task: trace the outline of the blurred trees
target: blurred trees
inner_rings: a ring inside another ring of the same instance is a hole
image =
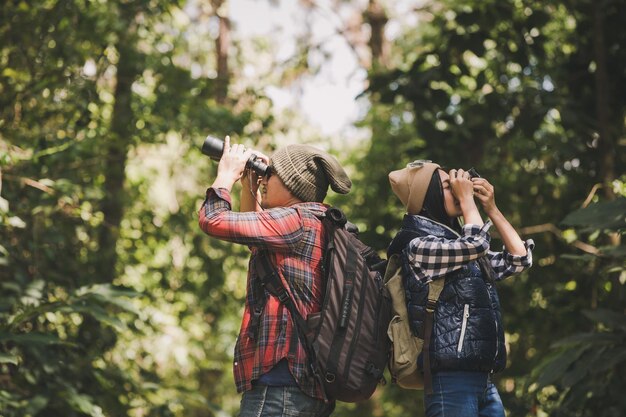
[[[193,65],[210,67],[214,61],[205,62],[192,55],[192,44],[204,36],[191,29],[177,3],[158,1],[109,2],[46,1],[33,5],[20,1],[9,1],[0,6],[1,95],[0,116],[2,190],[0,332],[2,379],[0,386],[0,414],[5,416],[48,415],[162,415],[221,406],[220,391],[213,389],[229,365],[231,353],[227,347],[212,350],[204,346],[205,336],[215,333],[214,347],[226,334],[233,338],[238,306],[219,308],[226,296],[241,300],[241,284],[224,293],[225,267],[221,247],[199,240],[194,216],[205,181],[188,182],[200,175],[207,177],[209,164],[192,151],[203,133],[238,134],[253,120],[264,121],[249,110],[234,111],[235,102],[220,106],[215,99],[215,83],[207,74],[192,74]],[[198,11],[198,19],[211,20],[212,9]],[[226,319],[217,325],[218,317],[232,317],[233,324]],[[186,165],[198,167],[188,173]]]
[[[243,63],[272,50],[259,41],[251,48],[232,40],[236,31],[227,17],[228,1],[196,2],[151,0],[90,2],[43,0],[33,3],[10,0],[0,5],[0,412],[4,416],[198,416],[234,414],[239,404],[230,369],[245,290],[246,249],[207,238],[198,231],[195,214],[214,168],[196,149],[206,133],[230,134],[266,150],[276,145],[275,132],[299,129],[290,119],[276,119],[261,89],[241,85]],[[388,186],[387,173],[415,159],[431,159],[449,167],[474,167],[495,185],[498,204],[523,234],[536,240],[533,269],[500,285],[510,356],[509,368],[496,378],[509,415],[618,416],[626,409],[617,387],[624,386],[624,294],[626,258],[622,237],[624,230],[626,36],[625,1],[485,1],[416,3],[410,12],[417,24],[400,26],[395,2],[373,1],[353,2],[331,1],[335,17],[348,16],[340,32],[368,73],[369,87],[359,99],[368,109],[359,125],[372,139],[355,147],[334,145],[340,161],[350,163],[354,186],[348,200],[331,196],[360,227],[364,241],[384,252],[403,215]],[[338,406],[337,415],[401,416],[421,413],[421,393],[386,385],[368,403]],[[316,71],[324,48],[302,38],[293,58],[267,77],[284,84]],[[311,14],[317,2],[306,2],[302,6]],[[318,138],[322,147],[332,139]]]

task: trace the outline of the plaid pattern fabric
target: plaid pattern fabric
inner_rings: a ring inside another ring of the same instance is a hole
[[[295,325],[292,321],[288,311],[275,297],[271,296],[261,287],[256,267],[256,256],[259,248],[267,249],[272,263],[276,266],[300,313],[305,317],[320,310],[323,294],[322,269],[323,239],[321,222],[313,212],[323,213],[328,207],[320,203],[302,203],[288,207],[271,209],[259,212],[248,212],[240,213],[231,211],[231,198],[228,190],[209,188],[204,202],[199,212],[199,225],[208,235],[224,240],[250,246],[252,253],[249,264],[246,300],[242,324],[235,348],[233,369],[238,393],[252,389],[252,382],[268,371],[283,358],[287,359],[290,371],[303,392],[315,398],[323,399],[322,388],[307,373],[308,364],[304,349],[297,336]],[[261,298],[267,298],[258,328],[252,329],[251,322],[254,306],[264,303]]]
[[[427,282],[459,269],[464,265],[483,256],[487,256],[496,274],[496,280],[500,280],[529,268],[532,264],[532,251],[535,243],[530,239],[524,242],[527,252],[525,256],[513,255],[506,251],[500,252],[490,251],[490,236],[487,230],[492,226],[491,221],[482,226],[467,224],[463,226],[462,235],[453,240],[431,235],[424,237],[419,237],[412,240],[405,251],[415,274],[419,280]]]

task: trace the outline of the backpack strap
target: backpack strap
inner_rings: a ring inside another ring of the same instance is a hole
[[[260,250],[257,256],[259,269],[259,278],[268,292],[278,298],[279,302],[287,309],[295,325],[295,331],[303,347],[309,363],[308,363],[311,374],[319,384],[322,389],[325,401],[329,401],[326,393],[324,389],[324,384],[316,365],[316,358],[315,349],[306,336],[309,330],[306,321],[299,312],[292,297],[285,287],[283,282],[277,270],[270,260],[269,255],[266,250]]]
[[[477,260],[479,266],[483,274],[483,279],[489,283],[495,286],[496,278],[496,274],[487,256],[483,256]]]
[[[251,295],[249,300],[250,308],[250,321],[247,334],[251,339],[256,340],[258,336],[261,318],[266,304],[268,296],[261,281],[257,279],[251,282],[251,289],[250,287]],[[258,260],[254,262],[258,264]]]
[[[287,308],[298,328],[302,328],[306,329],[306,322],[297,309],[291,296],[285,287],[276,269],[271,262],[269,258],[269,254],[264,250],[258,252],[259,265],[262,267],[259,276],[263,285],[268,292],[278,298],[279,302]]]
[[[434,314],[439,297],[445,284],[445,278],[440,278],[429,282],[428,287],[428,292],[426,308],[426,315],[424,323],[424,333],[423,356],[424,382],[425,394],[432,394],[432,378],[430,362],[430,343],[434,321]]]

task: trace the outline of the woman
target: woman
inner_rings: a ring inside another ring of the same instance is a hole
[[[284,284],[288,288],[302,317],[317,312],[321,309],[323,290],[323,230],[319,215],[329,208],[323,203],[329,187],[336,192],[346,195],[351,187],[351,181],[337,160],[326,152],[309,145],[292,144],[279,149],[269,158],[256,152],[264,162],[270,164],[268,172],[264,178],[255,178],[255,174],[245,174],[246,163],[254,152],[239,144],[231,145],[227,136],[216,177],[206,193],[206,198],[199,212],[199,225],[203,231],[214,238],[247,246],[251,252],[248,272],[244,310],[240,332],[235,347],[233,369],[237,389],[242,395],[239,417],[283,417],[291,416],[326,417],[334,410],[334,402],[326,401],[321,384],[308,370],[308,358],[288,310],[277,297],[269,295],[263,286],[258,262],[260,251],[264,251]],[[232,211],[231,190],[236,182],[241,182],[241,212]]]
[[[493,186],[486,180],[461,169],[455,169],[445,172],[440,166],[429,161],[414,161],[405,168],[388,174],[392,189],[406,207],[406,212],[401,229],[390,245],[387,254],[402,253],[403,277],[407,295],[407,305],[412,331],[423,338],[426,330],[426,312],[428,284],[431,280],[445,279],[445,284],[435,306],[427,360],[420,355],[418,361],[427,378],[425,396],[426,416],[504,416],[504,409],[496,387],[490,380],[490,375],[503,369],[506,363],[506,353],[500,308],[495,282],[529,268],[532,263],[531,251],[534,245],[531,240],[524,242],[496,206]],[[493,223],[505,245],[502,252],[491,252],[488,230]],[[484,224],[476,204],[477,199],[490,221]],[[459,220],[463,216],[463,226]]]

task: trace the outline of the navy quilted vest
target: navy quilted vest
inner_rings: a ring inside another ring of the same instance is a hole
[[[483,273],[477,261],[471,261],[459,270],[446,274],[446,283],[439,299],[435,313],[434,324],[430,347],[431,355],[431,368],[433,372],[447,370],[497,372],[502,370],[506,363],[506,353],[499,301],[495,286],[483,278]],[[424,217],[413,215],[405,215],[401,229],[392,242],[388,251],[389,255],[400,252],[407,247],[409,241],[414,237],[432,235],[449,239],[458,239],[458,234],[449,228]],[[423,323],[425,316],[427,286],[417,280],[404,255],[403,273],[407,299],[407,306],[413,332],[423,338],[424,332]]]

